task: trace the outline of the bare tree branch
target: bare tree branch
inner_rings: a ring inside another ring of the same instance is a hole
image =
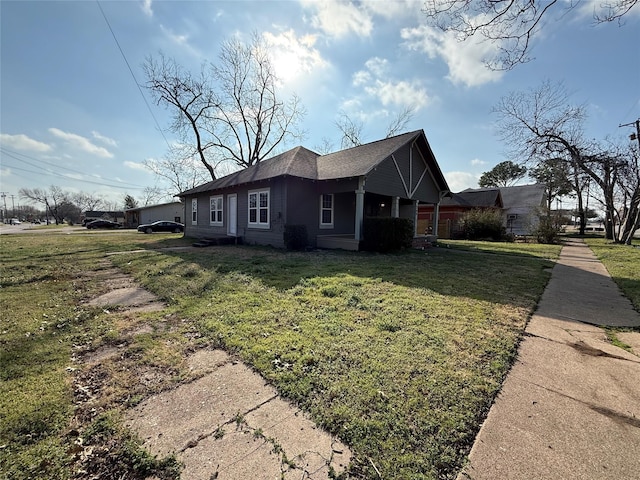
[[[144,66],[147,79],[147,87],[153,94],[157,102],[173,112],[171,130],[181,135],[181,140],[194,146],[194,152],[212,179],[216,179],[216,169],[229,162],[242,168],[251,166],[273,154],[277,148],[293,139],[301,138],[304,132],[297,128],[305,112],[297,96],[293,95],[287,99],[280,99],[278,89],[279,84],[268,53],[268,47],[258,35],[254,34],[252,42],[247,45],[234,38],[223,43],[217,62],[204,64],[198,77],[183,69],[173,60],[169,60],[161,55],[159,62],[149,57]],[[175,177],[175,172],[166,172],[165,177]]]
[[[537,1],[533,0],[429,0],[425,3],[423,11],[429,24],[444,32],[454,32],[462,42],[477,36],[498,46],[498,52],[495,57],[484,59],[486,65],[493,70],[509,70],[520,64],[531,60],[529,53],[531,40],[554,8],[563,9],[565,15],[578,5],[579,0],[562,1],[558,0]],[[597,23],[619,20],[637,4],[638,0],[610,0],[599,5],[607,11],[601,15],[594,10],[594,17]]]

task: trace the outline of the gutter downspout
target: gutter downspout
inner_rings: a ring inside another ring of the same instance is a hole
[[[364,213],[364,196],[365,192],[364,188],[366,178],[363,176],[358,178],[358,188],[355,192],[356,196],[355,215],[354,238],[359,241],[362,240],[362,229]]]

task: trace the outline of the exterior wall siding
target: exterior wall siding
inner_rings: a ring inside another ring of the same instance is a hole
[[[412,146],[407,145],[399,150],[390,157],[381,162],[376,169],[367,176],[365,191],[388,196],[397,196],[403,198],[409,198],[423,202],[434,203],[439,201],[439,191],[416,145]],[[399,164],[397,169],[393,159]],[[427,170],[422,179],[419,177]],[[398,171],[402,172],[402,179]]]
[[[175,221],[176,217],[180,223],[184,223],[185,217],[184,204],[169,204],[165,205],[153,206],[146,208],[140,209],[139,224],[146,224],[161,220],[168,221]]]
[[[185,236],[195,238],[227,236],[229,218],[228,211],[228,194],[237,194],[237,236],[242,237],[244,242],[250,244],[272,245],[276,247],[283,247],[284,215],[283,183],[281,179],[272,179],[271,181],[259,182],[253,184],[243,185],[238,188],[232,188],[203,193],[197,196],[197,225],[193,224],[191,217],[191,197],[186,197],[187,215],[185,226]],[[248,226],[249,212],[248,196],[250,191],[269,189],[269,228],[256,228]],[[222,195],[224,212],[222,226],[210,225],[210,197]]]

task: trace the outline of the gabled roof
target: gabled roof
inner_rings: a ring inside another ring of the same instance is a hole
[[[417,141],[421,142],[422,150],[428,152],[426,160],[435,180],[444,190],[449,190],[446,181],[438,165],[422,130],[418,130],[325,155],[320,155],[301,146],[295,148],[242,170],[183,192],[178,196],[185,196],[282,176],[291,176],[313,180],[330,180],[357,177],[366,175],[374,169],[383,161],[402,147]]]
[[[450,197],[446,197],[441,201],[441,206],[459,206],[471,208],[483,208],[494,207],[503,208],[503,200],[501,194],[500,189],[496,188],[490,189],[468,189],[458,193],[452,193]]]
[[[179,196],[183,196],[198,193],[205,192],[247,183],[286,175],[310,179],[317,179],[317,160],[318,154],[309,150],[302,146],[298,146],[274,157],[260,162],[252,166],[180,193]]]
[[[503,198],[504,208],[508,209],[513,208],[520,208],[525,207],[529,208],[541,206],[544,200],[545,190],[545,184],[531,184],[529,185],[524,185],[508,187],[499,187]]]

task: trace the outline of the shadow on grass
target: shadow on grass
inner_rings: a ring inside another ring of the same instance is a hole
[[[532,306],[542,292],[549,279],[554,262],[535,255],[525,254],[495,254],[478,251],[473,252],[454,249],[434,248],[424,251],[408,251],[395,254],[375,254],[363,252],[324,251],[302,252],[290,252],[264,247],[250,247],[222,246],[188,251],[166,251],[162,253],[186,263],[193,263],[205,270],[214,270],[221,274],[236,272],[258,279],[265,285],[283,291],[293,288],[304,279],[350,275],[354,277],[377,279],[414,289],[425,289],[444,295],[451,295],[493,302]]]

